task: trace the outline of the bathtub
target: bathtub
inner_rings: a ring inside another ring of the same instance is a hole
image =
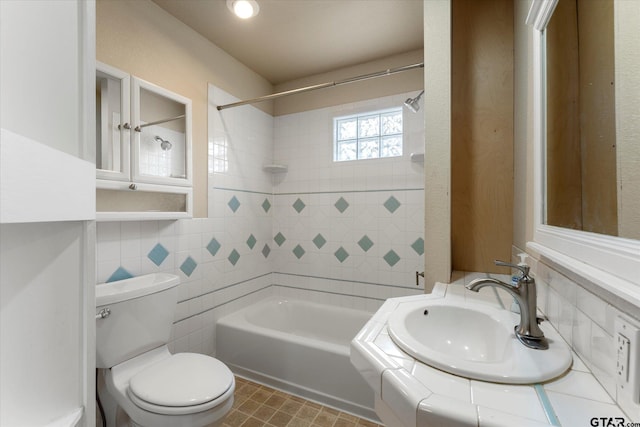
[[[350,362],[349,351],[350,342],[374,313],[279,297],[270,297],[221,318],[216,325],[216,357],[224,362],[238,375],[368,419],[377,420],[374,410],[374,393]]]

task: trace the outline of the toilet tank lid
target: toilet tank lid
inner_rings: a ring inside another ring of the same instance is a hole
[[[96,285],[96,307],[115,303],[132,299],[163,291],[179,284],[180,280],[178,276],[166,273],[153,273],[139,276],[123,280]]]

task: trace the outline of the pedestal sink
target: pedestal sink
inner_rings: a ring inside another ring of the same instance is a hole
[[[541,327],[549,343],[549,350],[539,350],[528,348],[516,339],[513,327],[518,324],[520,317],[512,312],[479,303],[462,302],[455,304],[441,300],[403,302],[390,316],[388,324],[389,333],[394,342],[407,353],[428,365],[455,375],[472,379],[509,384],[530,384],[543,382],[561,375],[571,367],[572,359],[569,347],[552,327],[543,323]]]

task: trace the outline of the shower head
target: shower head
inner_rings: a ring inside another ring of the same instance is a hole
[[[415,113],[419,110],[420,106],[419,105],[419,101],[421,97],[424,93],[423,89],[418,96],[414,98],[408,98],[404,103],[404,104],[408,109],[414,113]]]
[[[171,142],[168,141],[163,139],[159,136],[155,136],[154,140],[160,143],[160,146],[163,151],[167,151],[171,149],[173,147],[172,146]]]

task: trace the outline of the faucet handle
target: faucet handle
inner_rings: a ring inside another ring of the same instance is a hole
[[[495,265],[513,268],[520,270],[523,273],[523,277],[529,275],[530,266],[526,265],[521,265],[513,264],[498,260],[494,260]]]

